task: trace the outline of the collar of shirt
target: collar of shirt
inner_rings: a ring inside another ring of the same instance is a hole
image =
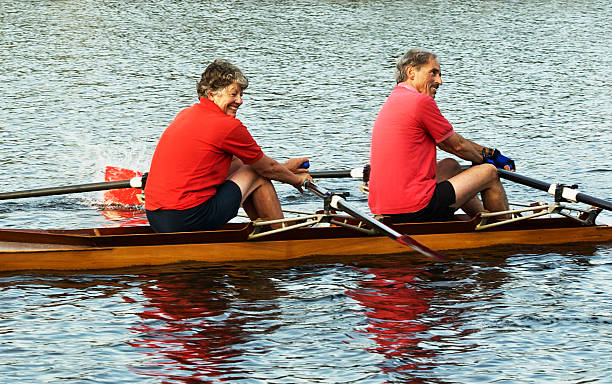
[[[399,86],[400,86],[412,91],[417,92],[418,92],[412,85],[407,82],[402,82],[396,85]]]

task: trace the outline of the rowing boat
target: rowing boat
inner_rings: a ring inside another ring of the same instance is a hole
[[[125,227],[65,230],[0,229],[0,272],[35,270],[98,270],[122,268],[171,265],[190,262],[223,263],[241,261],[286,260],[313,256],[335,256],[409,254],[411,258],[438,261],[449,260],[438,251],[463,250],[504,245],[548,245],[578,243],[612,243],[612,225],[597,220],[601,210],[612,210],[612,203],[580,192],[573,186],[546,183],[508,171],[497,170],[500,177],[548,192],[556,198],[553,204],[529,204],[517,209],[494,213],[484,212],[471,219],[464,215],[456,215],[456,221],[421,223],[389,224],[382,217],[378,220],[363,212],[345,200],[345,195],[330,192],[307,180],[303,186],[324,200],[323,212],[308,213],[296,212],[298,216],[280,220],[231,223],[216,231],[169,233],[154,233],[148,225]],[[139,189],[144,183],[139,176],[129,180],[4,193],[0,193],[0,199],[8,199],[123,188]],[[355,172],[320,172],[317,177],[361,177]],[[589,210],[566,205],[566,202],[590,204]],[[272,225],[283,224],[282,229],[270,229]],[[509,215],[511,219],[500,219]]]
[[[156,266],[187,262],[207,262],[216,263],[261,260],[285,260],[310,256],[405,254],[416,259],[423,259],[415,251],[371,230],[362,222],[347,217],[322,213],[303,217],[302,222],[283,230],[259,230],[265,227],[256,222],[229,223],[219,231],[154,234],[149,226],[104,228],[69,230],[34,230],[0,229],[0,271],[49,270],[96,270],[146,266]],[[573,243],[612,243],[612,225],[585,224],[571,218],[546,216],[528,219],[480,229],[482,218],[446,222],[399,224],[389,226],[436,250],[443,251],[459,249],[463,250],[502,245],[547,245]]]

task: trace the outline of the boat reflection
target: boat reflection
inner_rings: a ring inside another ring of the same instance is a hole
[[[144,310],[138,315],[142,320],[130,330],[137,334],[128,344],[133,347],[142,349],[151,358],[147,366],[131,368],[140,375],[158,377],[165,383],[202,383],[220,380],[248,378],[247,373],[236,368],[243,359],[241,345],[254,339],[247,329],[258,326],[253,323],[274,321],[280,311],[271,301],[280,295],[269,278],[259,278],[256,272],[235,271],[228,273],[227,269],[217,274],[214,269],[208,269],[206,278],[199,273],[194,273],[150,276],[150,282],[141,286],[144,297]],[[253,292],[257,292],[257,297],[253,297]]]
[[[425,269],[416,267],[412,268],[399,264],[398,268],[382,267],[373,267],[362,270],[363,274],[372,279],[362,281],[359,288],[346,292],[348,296],[356,300],[367,309],[365,313],[368,323],[367,327],[357,331],[368,334],[377,344],[369,351],[383,355],[388,363],[381,367],[384,373],[432,368],[428,363],[435,356],[435,352],[419,345],[425,339],[429,324],[421,319],[430,309],[430,302],[434,294],[433,290],[418,282],[428,273]]]
[[[502,269],[508,252],[501,254],[484,251],[477,262],[444,264],[437,266],[412,265],[403,261],[391,260],[358,267],[365,277],[356,288],[346,292],[348,296],[356,300],[363,306],[367,321],[367,325],[354,331],[367,335],[375,343],[368,352],[379,354],[384,358],[379,367],[382,373],[401,382],[412,383],[424,383],[444,379],[439,377],[436,369],[456,353],[466,353],[479,347],[472,339],[471,335],[482,331],[480,325],[471,321],[475,313],[489,310],[481,303],[493,301],[504,295],[501,287],[509,277]]]

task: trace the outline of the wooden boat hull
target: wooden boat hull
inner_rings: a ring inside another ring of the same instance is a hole
[[[66,231],[52,231],[0,230],[0,271],[6,272],[30,270],[97,270],[147,266],[156,266],[187,262],[200,262],[223,263],[241,261],[270,260],[285,260],[311,256],[377,255],[405,253],[418,260],[424,259],[411,249],[386,237],[369,235],[341,227],[302,228],[276,234],[256,240],[246,240],[251,229],[246,225],[235,225],[223,231],[173,234],[153,234],[147,226],[136,229],[118,228]],[[430,223],[398,225],[395,229],[438,251],[481,248],[502,245],[544,245],[574,243],[603,243],[612,242],[612,226],[582,226],[564,218],[554,219],[535,219],[506,227],[482,231],[474,231],[475,222]]]

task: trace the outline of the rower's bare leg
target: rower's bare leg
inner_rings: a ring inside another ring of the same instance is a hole
[[[436,181],[439,182],[449,179],[459,174],[463,171],[460,164],[455,159],[447,158],[437,162]],[[484,207],[477,194],[473,194],[475,196],[463,204],[459,206],[466,214],[472,217],[484,210]]]
[[[241,205],[244,210],[249,218],[253,221],[259,218],[259,216],[251,198],[251,196],[250,196],[245,199],[244,200]]]
[[[250,197],[251,196],[244,197],[245,193],[246,193],[244,188],[240,186],[241,179],[240,181],[233,180],[241,189],[242,196],[243,196],[241,204],[242,208],[244,209],[248,216],[251,220],[255,220],[259,217]],[[244,166],[244,163],[238,158],[234,156],[231,163],[230,169],[228,173],[228,180],[230,175],[232,175],[239,169]]]
[[[242,195],[242,204],[243,208],[249,217],[253,220],[260,218],[264,220],[272,220],[284,218],[280,203],[273,184],[268,180],[260,177],[250,166],[242,165],[229,175],[228,179],[236,183],[240,188]],[[281,224],[274,224],[273,228],[281,227]],[[234,161],[231,167],[234,168]]]
[[[246,192],[247,194],[247,189],[240,187],[240,183],[244,182],[242,181],[244,178],[247,184],[254,182],[249,178],[245,178],[244,175],[240,175],[240,179],[232,180],[237,183],[241,189],[242,197],[242,207],[245,211],[251,220],[255,220],[261,217],[258,212],[252,198],[253,194],[249,195],[245,197]],[[231,163],[230,169],[228,173],[228,178],[230,178],[229,175],[233,175],[236,171],[245,166],[243,162],[238,158],[234,156]]]
[[[261,182],[259,186],[255,188],[249,196],[243,200],[243,207],[251,219],[255,219],[260,218],[266,220],[271,220],[280,219],[284,217],[279,199],[272,183],[268,180],[261,178]]]
[[[231,163],[229,172],[228,173],[228,179],[230,174],[231,175],[244,165],[244,163],[238,158],[234,156]]]
[[[491,164],[481,164],[470,168],[449,179],[455,190],[456,198],[456,202],[452,207],[461,207],[474,197],[480,191],[483,201],[484,210],[485,209],[491,212],[504,211],[510,209],[505,191],[497,174],[496,168]],[[510,218],[510,215],[500,216],[501,219]]]

